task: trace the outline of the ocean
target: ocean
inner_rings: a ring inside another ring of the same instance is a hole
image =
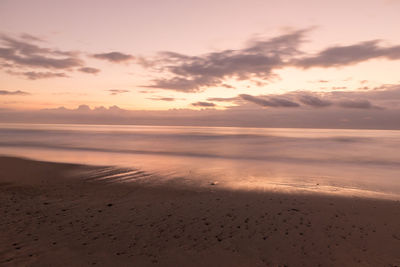
[[[359,196],[400,199],[400,131],[394,130],[304,129],[217,127],[101,125],[45,124],[8,124],[0,124],[0,154],[49,161],[124,167],[142,171],[149,174],[146,179],[157,176],[157,182],[172,181],[199,186],[215,186],[241,190],[265,190],[289,192],[341,194]]]

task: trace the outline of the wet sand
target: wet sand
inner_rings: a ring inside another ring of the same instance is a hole
[[[400,266],[400,201],[304,194],[286,194],[221,190],[218,185],[211,185],[207,188],[192,188],[174,185],[139,183],[122,184],[101,180],[100,176],[82,177],[82,173],[89,173],[97,167],[40,162],[0,156],[0,266],[235,266]]]

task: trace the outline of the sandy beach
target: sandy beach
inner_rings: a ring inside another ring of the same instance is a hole
[[[5,266],[228,266],[400,266],[400,201],[384,200],[311,194],[286,194],[218,189],[218,185],[211,185],[207,188],[192,188],[175,185],[139,183],[112,183],[97,176],[83,177],[84,173],[96,172],[100,167],[41,162],[8,157],[0,157],[0,265]]]

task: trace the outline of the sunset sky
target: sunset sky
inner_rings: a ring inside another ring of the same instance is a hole
[[[77,109],[81,111],[155,111],[177,109],[184,113],[205,110],[218,114],[222,112],[253,112],[265,114],[314,114],[328,113],[342,114],[334,120],[347,122],[355,115],[359,119],[381,121],[381,117],[397,118],[400,113],[400,36],[398,28],[400,24],[400,0],[322,1],[268,1],[264,0],[176,1],[167,0],[151,1],[114,1],[94,0],[44,1],[0,0],[0,110],[17,113],[64,108],[63,112]],[[388,119],[393,127],[399,123],[398,119]]]

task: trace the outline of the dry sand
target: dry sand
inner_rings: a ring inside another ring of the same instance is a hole
[[[92,179],[84,179],[78,175],[71,177],[71,173],[96,167],[39,162],[5,157],[0,158],[0,266],[7,266],[233,266],[400,266],[400,201],[395,201],[310,195],[231,191],[218,189],[218,185],[203,189],[161,185],[153,186],[137,183],[123,185]]]

